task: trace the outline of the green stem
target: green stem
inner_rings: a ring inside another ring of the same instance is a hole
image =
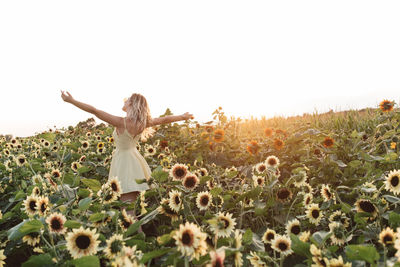
[[[183,266],[188,267],[189,267],[189,261],[187,257],[185,257],[185,261],[184,263],[185,265]]]

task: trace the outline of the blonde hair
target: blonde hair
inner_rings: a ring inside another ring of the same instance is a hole
[[[140,94],[135,93],[131,95],[131,97],[126,101],[128,101],[127,112],[127,118],[128,118],[137,126],[139,133],[143,132],[143,131],[149,124],[151,120],[151,117],[149,107],[146,98]]]

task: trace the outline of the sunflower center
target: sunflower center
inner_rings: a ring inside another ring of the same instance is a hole
[[[360,206],[363,211],[371,213],[375,211],[375,208],[371,202],[367,201],[361,201],[360,204]]]
[[[194,240],[193,239],[193,233],[191,231],[187,230],[184,233],[183,231],[182,238],[182,243],[187,246],[191,246],[192,245]]]
[[[329,190],[327,189],[325,189],[325,194],[328,199],[332,198],[331,197],[331,194]]]
[[[273,239],[274,239],[275,235],[272,233],[268,233],[266,237],[267,240],[270,241]]]
[[[280,242],[278,245],[279,249],[282,251],[286,251],[288,249],[288,245],[284,242]]]
[[[194,177],[190,177],[186,179],[185,183],[185,187],[190,188],[194,187],[196,183],[195,180],[195,178]]]
[[[223,220],[224,225],[224,229],[228,228],[230,224],[229,220],[228,220],[225,218],[221,218],[222,222]]]
[[[180,204],[180,200],[179,196],[175,196],[174,200],[176,204]]]
[[[312,214],[312,217],[316,219],[319,217],[319,210],[314,209],[311,214]]]
[[[264,172],[266,168],[264,167],[266,166],[262,165],[259,167],[259,172]]]
[[[300,226],[298,225],[294,225],[293,227],[292,225],[291,232],[292,233],[296,235],[298,235],[300,232]]]
[[[201,170],[203,171],[200,171],[201,176],[205,176],[205,171]]]
[[[22,165],[25,161],[23,158],[20,158],[19,161]]]
[[[278,198],[280,199],[284,199],[288,198],[290,193],[289,192],[287,189],[283,189],[279,191],[278,194]]]
[[[51,222],[51,228],[54,230],[60,230],[61,228],[61,223],[58,219],[54,218]]]
[[[125,220],[123,220],[123,223],[122,223],[125,229],[126,228],[127,229],[131,224],[129,221]]]
[[[261,185],[262,184],[262,180],[263,179],[259,178],[257,180],[258,185]]]
[[[183,177],[185,175],[185,171],[181,168],[180,168],[176,170],[175,173],[177,177]]]
[[[40,207],[40,209],[42,213],[46,211],[46,203],[42,203]]]
[[[91,242],[90,238],[88,237],[90,236],[85,235],[81,235],[77,237],[75,242],[78,248],[81,249],[87,249],[89,246]]]
[[[112,182],[111,187],[113,191],[117,191],[118,188],[117,187],[116,183],[113,183]]]
[[[391,235],[385,235],[383,239],[383,242],[386,244],[390,243],[394,240],[393,239]]]
[[[207,196],[203,196],[202,198],[201,196],[200,202],[202,206],[207,206],[209,202],[209,197]]]
[[[29,208],[32,210],[36,210],[36,201],[33,200],[29,202]]]
[[[271,165],[276,165],[277,162],[276,161],[274,158],[272,158],[268,160],[268,163]]]
[[[400,181],[398,176],[393,176],[391,180],[391,185],[395,187],[399,184],[399,180]]]

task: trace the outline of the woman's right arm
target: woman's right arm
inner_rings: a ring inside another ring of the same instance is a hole
[[[150,124],[152,124],[149,126],[153,126],[161,124],[170,123],[177,121],[186,120],[190,118],[193,118],[193,115],[187,112],[181,115],[170,115],[162,117],[154,118],[152,120]]]

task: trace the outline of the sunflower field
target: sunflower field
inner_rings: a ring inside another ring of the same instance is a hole
[[[141,193],[134,203],[121,202],[121,187],[116,177],[108,180],[109,169],[115,144],[112,135],[114,128],[103,124],[93,125],[82,123],[78,126],[46,131],[30,137],[0,138],[0,266],[291,266],[400,266],[400,160],[399,156],[400,114],[393,101],[384,100],[377,109],[297,116],[288,118],[254,119],[227,118],[221,107],[212,112],[212,120],[203,124],[193,121],[159,125],[143,134],[137,147],[151,168],[150,189]]]

